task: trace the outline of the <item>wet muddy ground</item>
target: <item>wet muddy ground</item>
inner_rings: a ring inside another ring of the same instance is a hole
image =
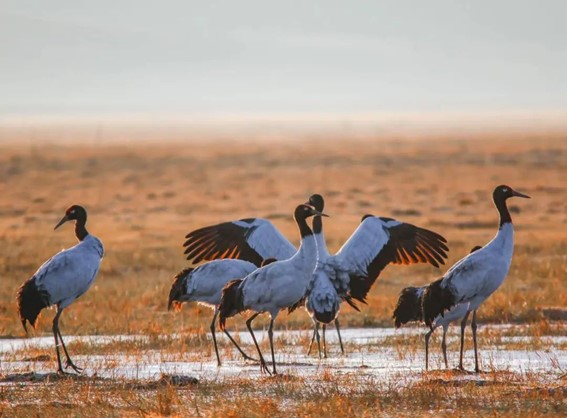
[[[424,347],[418,345],[414,350],[404,346],[404,339],[424,334],[423,328],[409,328],[398,330],[391,328],[371,329],[344,329],[341,333],[347,354],[341,356],[335,329],[327,330],[328,357],[319,360],[316,354],[316,346],[309,357],[304,342],[310,338],[310,331],[280,331],[275,333],[277,371],[283,375],[306,376],[323,372],[337,374],[354,374],[384,382],[401,382],[410,383],[424,374]],[[90,345],[94,354],[72,354],[75,363],[85,368],[83,375],[111,379],[158,381],[164,376],[182,376],[207,380],[228,377],[246,377],[263,376],[257,363],[240,359],[237,352],[219,335],[223,364],[219,368],[211,351],[201,354],[190,351],[183,353],[160,349],[150,349],[135,353],[124,353],[96,354],[96,347],[119,342],[137,341],[142,343],[149,338],[145,336],[97,336],[65,337],[70,347],[79,342]],[[538,374],[543,380],[557,378],[567,372],[567,336],[538,336],[537,348],[532,347],[530,335],[499,336],[498,344],[491,345],[479,344],[482,371],[499,371]],[[55,370],[55,358],[49,355],[25,356],[26,352],[39,348],[49,349],[53,347],[53,339],[49,337],[0,340],[0,370],[5,383],[23,378],[38,378]],[[430,349],[430,368],[433,373],[444,369],[440,347],[441,333],[439,329],[431,340]],[[449,366],[454,367],[458,362],[458,351],[451,349],[457,347],[458,332],[456,326],[449,335]],[[466,342],[465,367],[471,371],[474,367],[474,354],[469,334]],[[243,347],[250,355],[257,357],[251,338],[247,333],[239,333],[239,337]],[[266,360],[270,359],[266,332],[260,330],[256,332],[261,342]],[[513,325],[489,326],[489,332],[509,332]],[[474,380],[475,374],[463,373],[463,377]]]

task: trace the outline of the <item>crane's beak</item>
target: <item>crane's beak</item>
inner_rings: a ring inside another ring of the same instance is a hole
[[[523,194],[514,190],[512,190],[512,195],[517,197],[528,198],[528,199],[531,198],[530,196]]]
[[[314,216],[319,216],[328,217],[330,216],[322,212],[315,210],[317,209],[312,209],[312,212]]]
[[[55,230],[61,226],[63,224],[68,221],[69,221],[69,219],[67,215],[65,215],[57,224],[54,228],[54,230]]]

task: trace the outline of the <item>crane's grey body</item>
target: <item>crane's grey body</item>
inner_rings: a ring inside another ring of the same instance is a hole
[[[43,264],[32,277],[37,288],[47,299],[48,306],[58,305],[60,309],[66,308],[89,289],[97,276],[104,252],[103,244],[99,239],[89,234],[83,240],[74,246],[58,253]]]
[[[280,311],[287,308],[303,298],[312,279],[317,261],[317,247],[313,235],[309,235],[303,238],[299,250],[290,259],[274,262],[255,271],[246,277],[241,285],[242,289],[244,306],[258,312],[269,312],[274,320]]]
[[[441,286],[449,289],[454,296],[458,304],[467,304],[469,312],[475,310],[490,296],[499,288],[508,274],[512,260],[514,245],[514,229],[512,223],[505,223],[499,229],[496,235],[487,245],[463,258],[449,269],[445,275]]]
[[[229,281],[245,277],[258,268],[254,264],[244,260],[232,259],[224,259],[211,261],[199,266],[188,273],[184,281],[184,293],[179,297],[178,301],[195,302],[206,305],[214,309],[220,304],[221,300],[222,289]]]

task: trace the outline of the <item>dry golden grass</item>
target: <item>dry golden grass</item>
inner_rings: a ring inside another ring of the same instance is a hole
[[[206,224],[252,216],[267,216],[295,243],[298,234],[291,218],[293,207],[315,191],[323,194],[327,201],[326,211],[331,215],[325,226],[330,250],[336,250],[349,237],[364,213],[392,216],[439,231],[450,241],[449,265],[467,253],[472,246],[486,242],[494,235],[498,217],[490,199],[493,186],[504,182],[534,197],[530,200],[511,200],[516,229],[516,251],[509,277],[499,291],[479,310],[481,321],[501,322],[541,320],[540,308],[546,306],[567,307],[567,235],[567,142],[563,136],[516,138],[490,136],[465,140],[429,139],[397,141],[379,138],[373,140],[291,141],[286,143],[230,142],[85,146],[60,145],[4,146],[0,151],[0,243],[0,273],[4,284],[0,290],[0,335],[23,335],[15,310],[15,292],[20,283],[32,275],[37,267],[59,249],[75,244],[71,225],[55,232],[51,229],[71,203],[84,204],[89,211],[88,229],[104,241],[106,252],[99,275],[92,289],[61,317],[65,334],[166,333],[174,331],[204,331],[210,319],[210,310],[199,306],[185,307],[182,314],[168,313],[166,303],[172,275],[186,265],[181,245],[186,232]],[[384,271],[361,314],[344,307],[343,326],[390,326],[392,309],[399,290],[409,284],[422,284],[437,278],[444,270],[422,265],[409,267],[391,266]],[[308,327],[308,318],[303,312],[279,319],[278,326]],[[40,322],[38,333],[49,332],[50,312]]]
[[[106,253],[99,275],[92,289],[64,313],[61,320],[63,334],[149,334],[151,342],[110,344],[103,352],[129,351],[135,354],[154,347],[212,358],[212,348],[206,338],[212,311],[198,305],[186,305],[181,313],[167,312],[167,299],[172,275],[186,265],[181,245],[186,232],[210,223],[252,216],[268,217],[295,243],[299,239],[290,213],[314,191],[326,197],[326,235],[330,250],[337,250],[353,231],[364,213],[393,217],[433,229],[450,240],[449,266],[476,245],[486,243],[495,233],[498,217],[490,199],[493,187],[503,182],[532,196],[531,200],[511,200],[516,230],[516,250],[510,274],[501,289],[479,309],[479,322],[530,322],[533,335],[553,333],[540,309],[545,307],[567,308],[567,135],[509,136],[498,134],[469,138],[372,139],[292,140],[285,142],[239,141],[97,145],[44,144],[0,146],[0,336],[17,337],[24,335],[16,313],[15,291],[52,253],[76,243],[69,225],[53,233],[53,227],[69,204],[78,203],[89,209],[88,229],[105,243]],[[349,376],[319,375],[311,382],[302,377],[270,380],[245,379],[202,382],[195,386],[179,388],[167,384],[133,389],[130,382],[69,378],[0,390],[0,414],[24,416],[41,414],[90,415],[264,416],[268,415],[373,416],[380,414],[427,414],[431,409],[447,415],[481,412],[486,414],[533,415],[565,412],[565,381],[548,387],[530,376],[488,377],[485,384],[461,384],[441,375],[442,384],[430,377],[400,389]],[[345,306],[341,316],[343,327],[392,326],[391,315],[399,291],[408,284],[421,285],[437,278],[445,271],[423,266],[389,266],[382,274],[360,314]],[[281,329],[311,327],[307,315],[300,311],[290,316],[282,314],[276,325]],[[44,312],[35,335],[49,335],[53,310]],[[422,342],[416,338],[406,346],[395,337],[389,344],[411,352]],[[72,352],[89,353],[94,348],[78,343],[69,345]],[[502,343],[497,336],[481,334],[481,344]],[[158,336],[182,332],[182,338],[159,340]],[[243,329],[243,319],[237,319],[228,326]],[[53,357],[52,348],[36,352]]]
[[[141,384],[124,381],[92,378],[48,376],[25,386],[25,394],[21,391],[7,390],[0,393],[0,413],[6,416],[142,416],[263,417],[306,416],[339,417],[393,415],[430,416],[433,410],[436,416],[551,416],[559,416],[565,413],[567,389],[560,382],[544,383],[527,374],[509,373],[485,373],[480,380],[473,380],[451,372],[433,373],[403,387],[404,377],[400,376],[398,381],[382,382],[369,377],[361,378],[355,373],[337,376],[323,371],[308,378],[293,376],[260,379],[238,378],[204,382],[195,385],[177,386],[166,381]]]

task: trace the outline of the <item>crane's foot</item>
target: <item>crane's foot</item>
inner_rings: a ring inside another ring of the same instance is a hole
[[[82,373],[84,369],[77,366],[72,362],[70,358],[68,358],[65,363],[65,369],[69,368],[70,366],[77,374],[81,374]]]
[[[266,362],[262,360],[260,362],[261,367],[260,368],[261,373],[268,373],[266,374],[271,375],[271,373],[267,366]]]
[[[248,354],[243,354],[243,359],[245,360],[249,360],[254,362],[258,362],[260,361],[256,359],[247,355]]]

